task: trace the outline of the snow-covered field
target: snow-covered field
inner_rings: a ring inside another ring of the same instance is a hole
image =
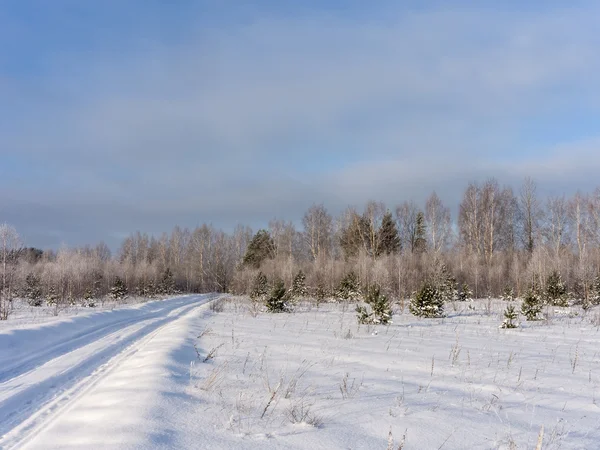
[[[549,308],[549,321],[524,323],[517,330],[499,330],[504,302],[484,300],[447,306],[447,319],[419,319],[398,310],[391,327],[357,325],[353,306],[300,304],[292,314],[256,313],[244,299],[220,297],[207,305],[210,296],[188,296],[107,312],[80,313],[77,317],[28,326],[21,320],[0,325],[0,448],[139,448],[240,449],[249,448],[348,449],[535,449],[543,425],[543,449],[600,449],[600,312]]]

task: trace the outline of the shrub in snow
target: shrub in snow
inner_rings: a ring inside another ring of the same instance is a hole
[[[296,298],[307,297],[308,293],[305,283],[306,277],[301,269],[294,278],[292,285],[291,292],[291,297]]]
[[[115,277],[114,283],[110,291],[110,297],[115,300],[119,300],[123,299],[128,296],[128,291],[123,280],[119,277]]]
[[[458,300],[461,301],[468,301],[472,300],[473,293],[467,283],[463,283],[460,293],[458,295]]]
[[[413,297],[408,308],[412,314],[419,317],[434,318],[444,317],[444,302],[440,292],[431,282],[426,282],[418,292]]]
[[[511,303],[504,312],[504,316],[505,318],[500,328],[512,329],[513,328],[517,328],[519,324],[515,323],[518,318],[518,314]]]
[[[567,290],[559,272],[553,271],[549,276],[547,280],[546,287],[545,297],[547,302],[552,305],[555,306],[565,307],[569,306],[567,298]]]
[[[250,294],[250,298],[254,301],[259,302],[257,301],[262,301],[265,299],[268,292],[268,281],[266,276],[263,272],[258,272],[253,282],[253,286]]]
[[[377,285],[372,285],[368,291],[365,301],[366,305],[359,305],[356,307],[357,319],[360,324],[388,324],[391,322],[392,314],[391,306],[389,301],[385,295],[381,293],[381,288]]]
[[[315,297],[317,301],[317,303],[320,303],[324,301],[327,296],[327,290],[323,281],[319,280],[316,287],[315,292]]]
[[[541,320],[540,314],[542,310],[543,302],[538,290],[536,286],[532,286],[528,291],[525,296],[521,308],[521,313],[525,316],[528,321]]]
[[[27,275],[25,282],[26,284],[24,293],[29,305],[38,307],[42,305],[42,296],[41,283],[39,277],[31,273]]]
[[[341,281],[336,293],[336,297],[341,300],[348,301],[356,301],[361,298],[360,289],[360,283],[357,276],[354,272],[349,272]]]
[[[265,303],[268,311],[272,313],[280,313],[289,311],[289,306],[287,301],[286,289],[283,280],[277,280],[275,283],[271,292]]]

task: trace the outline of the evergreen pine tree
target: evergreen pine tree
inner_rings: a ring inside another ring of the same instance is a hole
[[[531,287],[530,287],[525,296],[521,308],[521,313],[525,316],[528,321],[540,320],[540,314],[542,310],[543,305],[543,301],[540,294],[540,290],[539,283],[536,277],[534,277],[534,280]]]
[[[437,277],[438,279],[436,283],[444,301],[454,301],[459,299],[458,288],[456,280],[447,268],[446,264],[442,264],[439,273]]]
[[[468,284],[467,283],[463,283],[461,290],[459,294],[459,300],[462,301],[468,301],[472,300],[473,293],[472,292]]]
[[[515,299],[514,289],[510,286],[506,286],[500,298],[505,301],[514,301]]]
[[[418,212],[416,218],[415,232],[414,241],[414,253],[422,253],[426,251],[427,247],[425,218],[422,212]]]
[[[294,278],[291,291],[292,298],[298,298],[307,297],[308,293],[305,283],[306,277],[301,269]]]
[[[51,284],[53,285],[50,285],[46,294],[46,300],[47,304],[51,306],[53,305],[57,305],[58,301],[58,296],[55,285]]]
[[[288,312],[289,308],[287,301],[286,290],[284,283],[280,278],[275,283],[271,292],[265,303],[268,311],[272,313],[277,313]]]
[[[92,289],[87,289],[84,294],[83,297],[84,301],[84,306],[89,307],[95,307],[96,305],[94,298],[94,295]]]
[[[514,306],[511,304],[509,304],[504,312],[504,316],[505,318],[500,328],[512,329],[513,328],[517,328],[516,320],[518,319],[518,314],[515,310]]]
[[[42,305],[42,296],[41,283],[39,277],[31,273],[27,275],[25,282],[26,283],[25,290],[25,296],[30,306],[35,306],[37,307]]]
[[[336,293],[336,297],[341,300],[346,301],[355,301],[361,298],[360,290],[360,283],[358,278],[356,274],[351,270],[340,282],[340,284]]]
[[[327,289],[326,289],[324,281],[319,277],[318,276],[317,283],[315,290],[315,299],[317,300],[317,304],[321,303],[324,301],[327,296]]]
[[[268,292],[268,281],[266,275],[259,271],[254,280],[252,289],[250,293],[250,298],[254,301],[258,302],[262,302],[265,298]]]
[[[419,292],[416,293],[410,303],[409,309],[412,314],[419,317],[432,318],[444,317],[444,302],[441,294],[435,285],[427,281],[422,287]]]
[[[159,284],[158,290],[161,295],[171,295],[176,292],[175,285],[174,277],[172,271],[167,267],[164,272]]]
[[[391,306],[389,301],[385,295],[381,293],[381,288],[377,285],[372,285],[368,291],[365,301],[369,308],[363,305],[358,305],[356,308],[358,322],[362,324],[379,324],[386,325],[391,322],[392,314]]]
[[[124,282],[121,278],[117,276],[114,281],[114,283],[110,291],[110,297],[115,300],[120,300],[126,297],[128,293],[127,288]]]
[[[383,217],[381,225],[378,232],[379,236],[378,242],[379,242],[376,256],[395,254],[399,252],[401,248],[401,242],[395,221],[393,219],[391,212],[387,211]]]
[[[272,259],[275,254],[275,246],[272,238],[267,230],[261,229],[254,236],[248,245],[245,255],[243,259],[243,264],[258,269],[265,259]]]
[[[549,276],[547,280],[546,287],[546,301],[553,306],[568,307],[567,290],[559,272],[554,270]]]
[[[600,303],[600,275],[595,277],[590,294],[590,301],[592,305],[599,305]]]

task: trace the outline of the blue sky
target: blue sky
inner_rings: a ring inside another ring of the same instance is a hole
[[[407,199],[422,202],[434,189],[454,211],[468,182],[494,177],[517,188],[524,176],[534,177],[544,194],[594,189],[600,168],[600,56],[600,6],[595,2],[505,2],[223,1],[19,1],[5,0],[0,7],[0,220],[15,224],[29,246],[52,247],[107,241],[113,248],[125,234],[137,230],[157,233],[171,229],[173,225],[194,226],[205,221],[230,230],[238,221],[259,227],[275,216],[297,221],[313,202],[324,202],[333,213],[371,199],[385,201],[391,207]]]

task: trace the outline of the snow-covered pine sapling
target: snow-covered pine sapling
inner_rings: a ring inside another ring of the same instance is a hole
[[[444,317],[444,302],[440,292],[431,282],[426,282],[418,292],[414,295],[409,306],[410,312],[417,317],[434,318]]]
[[[368,310],[363,304],[356,307],[357,319],[360,324],[381,324],[385,325],[391,323],[392,312],[390,303],[386,296],[382,293],[379,285],[374,284],[369,289],[365,301],[369,308]]]
[[[266,275],[262,272],[258,272],[254,279],[252,289],[250,293],[250,298],[255,302],[263,302],[266,298],[268,291],[268,281]]]
[[[592,285],[592,286],[590,294],[590,301],[592,305],[599,305],[600,303],[600,275],[596,276]]]
[[[269,312],[274,313],[289,312],[289,306],[287,302],[287,294],[285,286],[283,281],[279,279],[275,283],[273,288],[265,304]]]
[[[515,296],[513,287],[509,286],[506,286],[500,298],[505,301],[513,301],[515,300]]]
[[[461,290],[458,295],[458,297],[459,301],[463,301],[464,302],[472,300],[473,293],[472,292],[468,284],[467,283],[463,283]]]
[[[25,296],[27,300],[29,305],[37,307],[42,306],[42,297],[41,282],[39,277],[32,273],[27,275],[25,282],[26,283],[25,290]]]
[[[306,276],[301,269],[295,276],[292,284],[291,293],[291,298],[302,298],[307,296],[308,292],[305,284]]]
[[[114,281],[114,283],[110,291],[110,297],[115,300],[120,300],[126,298],[128,294],[128,291],[123,280],[117,276]]]
[[[524,298],[521,308],[521,313],[525,316],[528,321],[533,321],[541,319],[540,314],[542,310],[543,304],[542,299],[535,285],[529,289]]]
[[[349,272],[341,281],[336,293],[337,298],[342,301],[358,301],[361,297],[360,288],[360,284],[359,280],[357,276],[354,272]]]
[[[518,314],[512,304],[509,304],[504,312],[504,316],[505,318],[502,324],[501,323],[501,328],[510,329],[517,328],[519,324],[515,323],[518,318]]]
[[[567,290],[565,284],[562,279],[560,273],[557,271],[553,271],[549,276],[546,283],[545,300],[546,298],[547,303],[553,306],[565,307],[569,306],[567,298]]]
[[[94,307],[96,306],[92,289],[87,289],[84,294],[83,297],[84,301],[84,306],[89,307]]]

